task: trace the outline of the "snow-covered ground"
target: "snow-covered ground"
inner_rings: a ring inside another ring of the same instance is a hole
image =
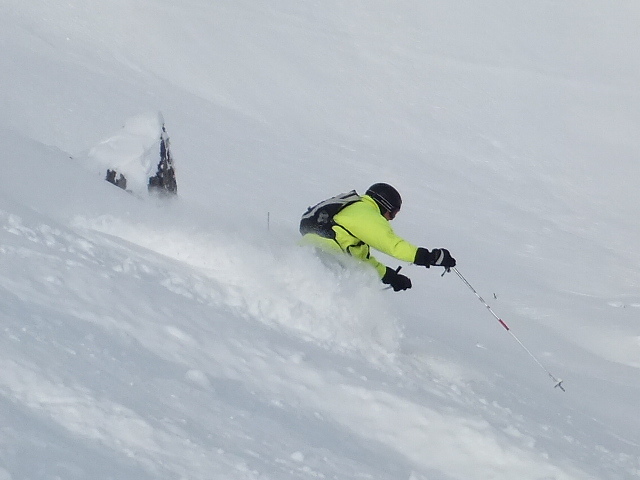
[[[640,12],[637,2],[569,1],[343,2],[148,0],[87,1],[3,0],[0,4],[0,329],[0,479],[186,479],[625,480],[640,477],[640,195],[637,184],[640,173],[640,38],[636,33]],[[393,224],[398,234],[421,246],[450,248],[463,275],[539,361],[543,368],[507,333],[457,276],[403,264],[415,287],[407,292],[384,291],[367,270],[334,271],[298,244],[297,223],[306,207],[334,194],[380,181],[392,183],[403,193],[404,208]],[[95,165],[96,148],[136,118],[156,118],[163,114],[176,163],[179,197],[173,201],[127,193],[105,182]],[[564,380],[565,393],[556,388],[545,369]]]

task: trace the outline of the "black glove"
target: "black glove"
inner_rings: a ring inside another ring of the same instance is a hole
[[[424,266],[428,268],[432,265],[435,266],[444,266],[447,270],[456,266],[456,262],[447,249],[439,249],[437,248],[430,251],[424,248],[420,247],[417,251],[414,264]]]
[[[395,292],[408,289],[412,287],[411,280],[407,277],[390,268],[391,267],[386,267],[386,272],[382,279],[383,283],[391,286]]]

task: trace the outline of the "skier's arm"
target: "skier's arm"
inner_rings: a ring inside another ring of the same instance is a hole
[[[364,242],[373,248],[397,259],[408,262],[414,262],[418,248],[409,242],[396,235],[388,222],[384,217],[378,215],[372,216],[365,222],[358,222],[353,233]]]

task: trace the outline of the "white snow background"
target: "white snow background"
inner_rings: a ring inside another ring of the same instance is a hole
[[[0,479],[255,479],[506,480],[631,479],[640,477],[640,192],[640,135],[640,3],[633,1],[369,1],[127,0],[95,1],[1,0],[0,15]],[[393,224],[397,233],[420,246],[450,248],[461,272],[545,368],[564,381],[564,394],[456,275],[403,264],[414,285],[412,290],[394,294],[362,270],[333,271],[296,243],[298,219],[307,207],[331,195],[385,181],[400,189],[405,205]],[[88,153],[138,115],[153,116],[163,114],[176,163],[179,197],[174,201],[129,194],[103,181]]]

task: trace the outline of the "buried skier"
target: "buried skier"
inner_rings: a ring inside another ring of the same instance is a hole
[[[389,222],[394,219],[400,210],[402,202],[399,192],[393,187],[385,183],[376,183],[368,188],[365,195],[359,196],[355,190],[331,198],[309,208],[302,218],[300,224],[300,232],[303,236],[303,243],[312,245],[325,252],[342,252],[371,265],[378,273],[383,283],[389,285],[395,292],[412,288],[411,280],[406,276],[381,263],[372,256],[370,250],[372,248],[400,260],[427,267],[434,266],[443,266],[447,271],[457,263],[446,248],[436,248],[431,251],[422,247],[417,247],[396,235]]]

